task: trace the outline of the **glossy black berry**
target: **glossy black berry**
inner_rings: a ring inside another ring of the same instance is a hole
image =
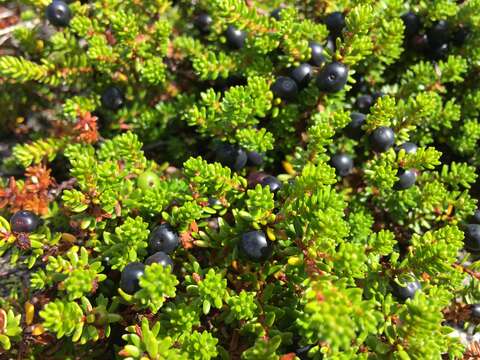
[[[71,18],[71,12],[68,6],[64,1],[59,0],[55,0],[47,6],[46,11],[46,17],[49,22],[53,25],[59,27],[65,27],[69,25]]]
[[[425,51],[429,48],[427,35],[425,34],[418,34],[413,36],[409,42],[409,46],[413,51],[421,53]]]
[[[239,49],[243,48],[246,38],[247,35],[246,32],[242,31],[231,25],[229,25],[225,33],[227,41],[227,43],[231,48],[235,49]]]
[[[465,226],[464,233],[465,237],[464,238],[464,244],[466,249],[471,252],[480,252],[480,225],[478,224],[469,224]]]
[[[435,47],[429,47],[427,51],[427,54],[431,59],[436,60],[444,59],[448,54],[449,52],[449,47],[448,43],[445,43]]]
[[[416,34],[417,34],[420,29],[421,25],[420,19],[418,15],[412,12],[409,12],[404,14],[401,18],[404,24],[405,28],[404,33],[406,38],[409,38]]]
[[[343,153],[338,153],[340,154],[337,154],[332,157],[330,162],[332,166],[336,169],[336,173],[341,176],[345,176],[349,174],[352,170],[354,165],[353,162],[352,158],[348,155]]]
[[[393,130],[389,127],[382,126],[374,130],[370,136],[370,142],[372,147],[374,151],[379,152],[383,152],[389,149],[394,143],[395,139],[395,135]]]
[[[353,139],[359,139],[363,136],[364,132],[362,128],[361,128],[365,122],[366,117],[365,114],[357,112],[352,112],[350,116],[351,120],[351,121],[345,128],[345,132],[347,136]]]
[[[317,77],[317,86],[321,91],[330,93],[335,92],[342,90],[346,83],[348,78],[348,68],[343,64],[339,62],[333,62],[324,66]]]
[[[35,214],[31,212],[26,210],[16,212],[10,219],[11,230],[16,233],[30,233],[36,230],[40,223],[39,218]]]
[[[281,12],[283,9],[284,8],[280,7],[275,9],[270,13],[270,16],[278,21],[281,19]]]
[[[310,64],[314,66],[321,66],[325,61],[326,60],[324,54],[324,47],[318,43],[313,41],[309,41],[309,46],[311,50]]]
[[[407,154],[412,154],[417,152],[418,146],[414,143],[410,142],[406,142],[400,145],[396,148],[397,152],[403,149]]]
[[[134,293],[140,289],[139,279],[144,273],[145,265],[139,262],[133,262],[127,265],[126,265],[121,274],[120,283],[120,287],[125,293],[130,294]]]
[[[476,224],[480,224],[480,209],[477,209],[474,213],[472,217],[471,218],[471,222]]]
[[[145,264],[146,265],[150,265],[154,263],[158,263],[164,267],[171,266],[169,267],[173,268],[173,262],[169,255],[161,251],[155,253],[146,259]]]
[[[251,151],[247,153],[247,163],[252,166],[260,166],[263,162],[263,155],[255,151]]]
[[[245,151],[241,148],[237,146],[229,144],[222,144],[217,150],[216,154],[217,160],[225,166],[229,167],[233,170],[238,171],[244,168],[247,162],[247,155]]]
[[[427,36],[429,45],[433,48],[437,47],[448,42],[449,38],[449,25],[447,21],[443,20],[439,20],[432,25],[427,31]]]
[[[124,104],[124,96],[122,90],[115,86],[111,86],[106,89],[103,93],[101,98],[102,106],[108,109],[113,110],[117,110],[123,106]]]
[[[150,253],[154,253],[160,251],[164,252],[168,254],[174,251],[178,247],[180,242],[178,234],[169,224],[165,223],[156,227],[152,232],[149,239],[149,249]]]
[[[290,101],[295,99],[298,93],[298,87],[296,82],[292,78],[284,76],[279,76],[276,80],[271,87],[271,90],[275,96],[284,100],[290,100]]]
[[[312,77],[312,68],[309,64],[305,63],[303,63],[298,66],[292,70],[290,76],[297,84],[300,89],[305,88],[308,84],[310,81]]]
[[[476,303],[478,304],[472,304],[470,309],[471,313],[471,317],[475,318],[476,319],[480,319],[480,303]]]
[[[209,14],[205,13],[199,13],[195,18],[195,27],[202,33],[206,34],[210,32],[211,26],[213,22],[212,18]]]
[[[421,290],[421,285],[419,281],[415,280],[416,281],[409,282],[405,284],[402,286],[398,284],[395,281],[393,284],[393,294],[400,300],[404,301],[408,299],[413,299],[417,291]]]
[[[240,251],[249,259],[254,261],[258,261],[265,260],[271,255],[272,251],[272,247],[270,242],[262,231],[251,231],[242,235],[239,245]]]
[[[457,46],[461,46],[464,44],[468,37],[470,33],[470,29],[469,28],[465,26],[461,26],[454,31],[452,35],[452,41],[453,45]]]
[[[335,37],[339,37],[340,36],[342,31],[345,26],[345,18],[342,12],[333,12],[326,16],[326,17],[324,21],[331,35]]]
[[[271,192],[275,193],[276,192],[281,188],[282,184],[276,177],[269,175],[262,177],[261,183],[262,187],[269,186]]]
[[[403,190],[407,189],[411,187],[415,184],[416,180],[416,176],[417,176],[415,171],[410,169],[409,170],[399,169],[397,173],[397,177],[398,179],[394,186],[395,190]]]
[[[362,113],[368,113],[370,109],[374,102],[372,96],[367,94],[368,95],[362,95],[357,98],[355,102],[355,108]]]

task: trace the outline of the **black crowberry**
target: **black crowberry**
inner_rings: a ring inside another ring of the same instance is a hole
[[[10,220],[11,230],[16,233],[30,233],[36,230],[39,225],[39,218],[33,213],[29,211],[23,210],[17,212],[12,216]]]
[[[370,136],[370,141],[373,149],[377,152],[383,152],[389,149],[394,143],[395,139],[395,135],[393,130],[389,127],[382,126],[374,130]]]
[[[270,13],[270,16],[278,21],[281,19],[281,11],[284,9],[281,7],[279,7],[275,9]]]
[[[290,77],[295,81],[300,89],[305,88],[308,84],[310,81],[312,77],[312,69],[310,65],[306,63],[302,63],[291,71]]]
[[[440,20],[435,23],[427,31],[427,36],[429,45],[433,48],[439,47],[439,46],[448,42],[449,38],[449,25],[447,21],[443,20]]]
[[[55,0],[47,6],[46,11],[46,16],[48,21],[53,25],[59,27],[65,27],[69,25],[71,18],[71,14],[70,10],[68,6],[64,1],[59,0]]]
[[[404,301],[408,299],[413,299],[415,295],[415,293],[421,289],[421,285],[419,281],[417,280],[410,282],[405,284],[405,287],[400,285],[395,282],[393,284],[393,292],[396,297],[403,301]]]
[[[196,27],[200,32],[205,34],[210,32],[211,26],[213,22],[212,18],[209,14],[205,13],[199,13],[195,18],[195,22],[194,22]]]
[[[406,38],[409,38],[416,34],[417,34],[420,29],[421,24],[420,19],[418,15],[412,12],[409,12],[404,14],[401,18],[404,24],[405,28],[404,33]]]
[[[242,235],[240,242],[239,247],[242,253],[249,259],[255,261],[265,260],[271,255],[272,251],[272,247],[270,242],[262,231],[251,231]]]
[[[471,313],[471,315],[473,318],[480,319],[480,303],[475,303],[477,304],[472,304],[470,309]]]
[[[368,113],[370,109],[374,102],[372,96],[367,94],[368,95],[362,95],[357,98],[355,102],[355,105],[356,109],[362,113]]]
[[[409,170],[399,169],[397,175],[398,179],[394,186],[395,190],[403,190],[407,189],[411,187],[415,184],[416,180],[416,172],[413,170]]]
[[[396,150],[398,152],[403,149],[407,154],[412,154],[417,152],[418,146],[415,144],[411,142],[405,142],[397,147]]]
[[[344,15],[340,12],[336,11],[338,12],[329,13],[331,14],[327,15],[324,21],[331,35],[335,37],[339,37],[340,36],[342,31],[345,26],[345,20]]]
[[[409,47],[414,51],[421,53],[425,51],[429,48],[427,35],[425,34],[418,34],[413,36],[409,42]]]
[[[471,219],[471,222],[476,224],[480,224],[480,209],[477,209],[474,213]]]
[[[103,106],[108,109],[113,110],[117,110],[123,106],[124,102],[124,96],[122,90],[121,91],[118,87],[112,86],[106,89],[102,95],[101,100]]]
[[[145,265],[152,265],[153,263],[157,263],[163,266],[164,267],[171,266],[169,267],[173,268],[173,262],[169,255],[161,251],[159,251],[147,258],[145,262]]]
[[[352,112],[350,115],[351,121],[347,126],[345,129],[345,132],[347,136],[353,139],[360,139],[364,133],[364,132],[361,127],[365,122],[366,117],[365,114],[357,112]]]
[[[342,176],[342,177],[347,175],[352,171],[353,167],[353,162],[352,158],[348,155],[343,153],[338,153],[331,158],[331,165],[335,168],[338,175]]]
[[[247,155],[245,151],[241,148],[237,146],[229,144],[224,144],[217,149],[217,160],[225,166],[229,167],[233,170],[238,171],[244,168],[247,162]]]
[[[139,262],[133,262],[127,265],[126,265],[121,274],[120,283],[120,287],[125,293],[130,294],[134,293],[140,289],[139,279],[144,273],[145,265]]]
[[[317,78],[317,85],[320,90],[326,92],[337,92],[343,89],[347,81],[348,75],[348,68],[343,64],[339,62],[332,62],[323,67],[319,74]]]
[[[269,186],[271,192],[275,193],[276,192],[281,188],[282,184],[276,177],[270,175],[266,175],[268,176],[263,177],[260,183],[263,187],[268,186]]]
[[[263,155],[255,151],[251,151],[247,153],[247,160],[248,164],[254,166],[258,166],[262,164],[263,162]]]
[[[179,235],[169,224],[165,223],[156,227],[151,234],[149,240],[149,247],[150,253],[154,253],[160,251],[168,254],[174,251],[179,245]]]
[[[298,93],[298,87],[296,82],[292,78],[284,76],[280,76],[271,87],[271,91],[273,92],[275,96],[284,100],[294,100]]]
[[[232,48],[235,49],[239,49],[243,48],[246,37],[247,36],[245,32],[236,28],[235,26],[229,25],[225,33],[228,45]]]
[[[453,45],[458,46],[462,46],[465,42],[469,36],[470,30],[467,26],[462,26],[457,29],[456,29],[452,35],[452,41]]]
[[[470,252],[480,252],[480,225],[476,224],[469,224],[465,226],[464,235],[465,235],[464,242],[465,248]]]
[[[448,54],[449,50],[449,46],[448,43],[445,43],[441,45],[433,48],[429,48],[427,54],[431,59],[436,60],[444,59]]]
[[[309,44],[310,50],[311,48],[311,53],[310,64],[314,66],[321,66],[325,61],[326,60],[324,56],[324,50],[323,46],[316,42],[310,40]]]

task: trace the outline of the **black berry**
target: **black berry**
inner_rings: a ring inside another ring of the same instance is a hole
[[[352,171],[353,167],[353,162],[352,158],[348,155],[343,153],[341,153],[334,155],[331,159],[331,164],[336,170],[337,174],[341,176],[345,176],[347,175]]]
[[[205,13],[199,13],[195,18],[195,25],[198,30],[202,33],[206,34],[210,32],[211,26],[213,22],[212,18],[209,14]]]
[[[267,239],[265,235],[262,231],[251,231],[242,235],[239,246],[242,253],[249,259],[254,261],[258,261],[265,260],[271,255],[272,251],[272,247],[270,243]]]
[[[283,9],[284,8],[280,7],[275,9],[270,13],[270,16],[278,21],[281,19],[281,12]]]
[[[47,6],[46,11],[46,16],[48,21],[53,25],[59,27],[65,27],[69,25],[71,18],[71,14],[70,10],[68,6],[64,1],[59,0],[55,0]]]
[[[147,258],[145,262],[145,265],[152,265],[153,263],[157,263],[163,266],[164,267],[171,266],[169,267],[173,268],[173,262],[169,255],[161,251],[159,251]]]
[[[471,315],[473,318],[480,319],[480,303],[476,303],[478,304],[472,304],[470,309],[471,311]]]
[[[266,175],[261,181],[261,185],[264,186],[262,187],[269,186],[271,192],[275,193],[276,192],[281,188],[282,184],[276,177],[270,175]]]
[[[360,95],[356,100],[355,105],[356,109],[362,113],[368,113],[370,109],[374,102],[372,96],[368,95]]]
[[[168,254],[174,251],[179,245],[179,235],[170,225],[165,223],[158,226],[154,229],[149,239],[149,247],[150,253],[154,253],[160,251]]]
[[[309,63],[315,66],[321,66],[325,61],[326,60],[324,56],[324,50],[323,46],[316,42],[312,41],[309,41],[309,46],[311,50],[311,57]]]
[[[373,149],[377,152],[383,152],[389,149],[394,143],[395,139],[395,135],[393,130],[389,127],[382,126],[374,130],[370,137],[370,141]]]
[[[416,153],[417,149],[418,149],[417,145],[411,142],[405,142],[397,147],[396,150],[399,151],[402,149],[408,154],[411,154]]]
[[[414,281],[406,283],[403,287],[395,282],[393,284],[393,292],[396,297],[401,300],[404,301],[408,299],[413,299],[417,291],[421,290],[421,286],[420,281],[416,280]]]
[[[319,74],[317,78],[317,85],[320,90],[326,92],[337,92],[343,89],[347,81],[348,75],[348,68],[343,64],[339,62],[333,62],[324,66]]]
[[[464,238],[464,244],[466,249],[471,252],[480,252],[480,225],[476,224],[468,224],[465,228],[464,233],[465,237]]]
[[[427,36],[429,45],[433,48],[438,47],[448,42],[449,38],[449,25],[447,21],[443,20],[439,20],[432,25],[432,27],[427,30]]]
[[[301,89],[307,86],[310,81],[312,77],[312,68],[309,64],[305,63],[303,63],[298,66],[292,70],[290,76],[297,84],[300,89]]]
[[[468,37],[470,33],[470,29],[469,28],[465,26],[461,26],[454,31],[452,35],[452,41],[453,45],[457,46],[461,46],[464,44]]]
[[[413,170],[409,170],[399,169],[397,173],[398,180],[397,181],[393,187],[397,190],[403,190],[407,189],[411,187],[415,184],[416,180],[416,172]]]
[[[435,47],[429,47],[427,51],[428,51],[428,55],[431,59],[436,60],[442,59],[446,57],[447,56],[449,51],[449,47],[448,43],[445,43]]]
[[[284,100],[294,100],[298,93],[298,87],[296,82],[290,77],[280,76],[271,87],[271,89],[275,96]]]
[[[263,162],[263,155],[255,151],[251,151],[247,153],[247,161],[249,165],[256,166],[260,166]]]
[[[412,12],[409,12],[404,14],[401,18],[404,24],[405,28],[404,33],[406,38],[409,38],[416,34],[417,34],[420,29],[421,24],[420,19],[418,15]]]
[[[144,273],[145,265],[139,262],[133,262],[127,265],[126,265],[121,274],[120,283],[120,287],[125,293],[130,294],[134,293],[140,289],[139,279]]]
[[[412,37],[409,43],[409,47],[414,51],[421,53],[425,51],[429,48],[427,35],[425,34],[417,34]]]
[[[238,171],[244,168],[247,162],[247,155],[245,151],[241,148],[237,146],[229,144],[222,144],[217,150],[217,160],[225,166],[229,167],[233,170]]]
[[[229,25],[225,33],[228,45],[232,48],[235,49],[239,49],[243,48],[246,38],[246,34],[244,31],[240,30],[235,27],[231,25]]]
[[[101,100],[103,107],[104,107],[111,110],[117,110],[123,106],[124,102],[124,97],[123,93],[118,87],[112,86],[106,89],[102,95]]]
[[[472,217],[471,218],[471,222],[476,224],[480,224],[480,209],[477,209],[474,213]]]
[[[11,230],[16,233],[30,233],[36,230],[40,222],[38,216],[33,213],[29,211],[23,210],[17,212],[12,216],[10,220]]]
[[[335,37],[339,37],[340,36],[342,31],[345,26],[345,20],[344,15],[340,12],[333,12],[326,16],[325,21],[324,21],[331,35]]]
[[[345,132],[347,136],[353,139],[360,139],[364,133],[364,132],[361,127],[365,122],[366,117],[365,114],[357,112],[352,112],[350,116],[351,120],[351,121],[347,126],[345,129]]]

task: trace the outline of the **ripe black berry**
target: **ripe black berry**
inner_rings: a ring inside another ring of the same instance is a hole
[[[364,133],[364,132],[361,127],[365,122],[366,117],[364,114],[357,112],[352,112],[350,116],[351,120],[351,121],[347,126],[345,129],[345,132],[347,136],[353,139],[360,139]]]
[[[312,69],[310,65],[306,63],[302,63],[297,67],[292,70],[290,76],[297,84],[300,89],[301,89],[307,86],[310,81],[312,77]]]
[[[217,150],[217,160],[225,166],[229,167],[233,170],[238,171],[244,168],[247,162],[247,155],[245,151],[241,148],[237,146],[229,144],[222,144]]]
[[[159,251],[147,258],[145,262],[145,265],[150,265],[154,263],[158,263],[164,267],[170,266],[173,270],[173,262],[169,255],[161,251]]]
[[[401,150],[402,148],[407,154],[411,154],[416,153],[417,149],[418,149],[417,145],[411,142],[405,142],[397,147],[396,150],[397,152]]]
[[[195,18],[195,25],[196,27],[201,33],[206,34],[210,32],[211,26],[213,22],[212,18],[209,14],[205,13],[199,13]]]
[[[102,95],[101,100],[103,107],[104,107],[111,110],[117,110],[124,105],[124,97],[123,93],[118,87],[112,86],[106,89]]]
[[[439,47],[439,46],[448,42],[449,38],[449,25],[447,21],[443,20],[440,20],[435,23],[427,30],[428,44],[433,48]]]
[[[268,241],[265,235],[262,231],[251,231],[242,235],[240,242],[239,247],[242,253],[249,259],[255,261],[265,260],[271,255],[272,251],[272,247],[270,241]]]
[[[393,284],[393,292],[396,297],[403,301],[414,298],[415,293],[421,289],[421,285],[419,281],[417,280],[410,282],[405,284],[405,286],[401,286],[395,282]]]
[[[397,181],[393,187],[397,190],[403,190],[407,189],[411,187],[415,184],[416,180],[416,172],[413,170],[409,170],[399,169],[397,173],[398,180]]]
[[[374,102],[372,96],[368,95],[360,95],[356,100],[355,105],[356,109],[362,113],[368,113],[370,109]]]
[[[281,12],[283,9],[284,8],[280,7],[275,9],[270,13],[270,16],[278,21],[281,19]]]
[[[353,162],[352,158],[348,155],[343,153],[341,153],[334,155],[331,159],[331,164],[336,170],[337,174],[341,176],[345,176],[347,175],[352,171],[353,167]]]
[[[480,303],[476,303],[478,304],[472,304],[470,309],[471,311],[471,317],[478,319],[480,319]]]
[[[464,44],[468,37],[470,33],[470,29],[466,26],[462,26],[457,29],[456,29],[452,35],[452,41],[453,45],[457,46],[461,46]]]
[[[395,139],[395,135],[392,129],[389,127],[382,126],[374,130],[370,137],[370,142],[374,151],[379,152],[383,152],[389,149],[394,143]]]
[[[315,66],[321,66],[325,61],[324,52],[324,48],[318,43],[313,41],[309,41],[309,46],[311,50],[311,57],[309,63]]]
[[[165,223],[156,227],[151,234],[149,241],[149,249],[150,253],[154,253],[160,251],[168,254],[174,251],[179,245],[179,236],[169,224]]]
[[[239,49],[243,48],[246,37],[247,36],[245,32],[236,28],[235,26],[229,25],[225,33],[228,45],[232,48],[235,49]]]
[[[276,192],[281,188],[282,184],[276,177],[270,175],[266,175],[261,181],[261,185],[264,186],[262,187],[269,186],[271,192],[275,193]]]
[[[409,43],[409,47],[414,51],[421,53],[425,51],[429,48],[427,35],[425,34],[417,34],[412,37]]]
[[[127,265],[126,265],[121,274],[120,283],[120,287],[125,293],[130,294],[134,293],[140,289],[139,279],[144,273],[145,265],[139,262],[133,262]]]
[[[284,100],[294,100],[298,93],[298,87],[295,81],[291,77],[280,76],[271,87],[271,91],[273,92],[275,96]]]
[[[470,252],[480,252],[480,225],[476,224],[469,224],[465,226],[464,235],[465,235],[464,242],[465,248]]]
[[[29,211],[23,210],[17,212],[12,216],[10,220],[11,230],[16,233],[30,233],[36,230],[39,225],[39,218],[33,213]]]
[[[326,92],[337,92],[343,89],[347,81],[348,75],[348,68],[343,64],[339,62],[332,62],[323,67],[317,78],[317,85],[320,90]]]
[[[247,161],[249,165],[256,166],[260,166],[263,162],[263,156],[257,152],[255,151],[251,151],[247,153]]]
[[[345,26],[345,20],[344,15],[340,12],[333,12],[328,15],[325,19],[325,24],[327,27],[331,35],[335,37],[339,37],[340,36],[342,31]]]
[[[405,28],[404,33],[406,38],[409,38],[416,34],[417,34],[420,29],[421,24],[420,19],[418,15],[412,12],[409,12],[402,15],[401,20],[402,18]]]
[[[435,47],[429,47],[427,51],[427,56],[434,60],[439,60],[445,58],[448,54],[449,50],[449,46],[448,43],[445,43]]]
[[[46,11],[46,16],[48,21],[53,25],[59,27],[64,27],[68,26],[71,19],[71,14],[70,10],[68,6],[64,1],[58,0],[54,0],[47,6]]]

